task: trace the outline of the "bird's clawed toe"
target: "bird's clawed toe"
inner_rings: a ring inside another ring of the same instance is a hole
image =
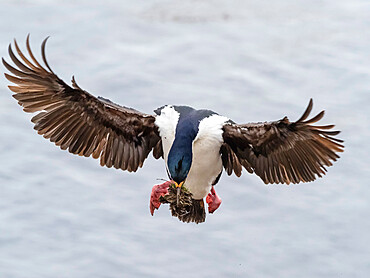
[[[208,209],[209,213],[212,213],[217,210],[220,205],[222,201],[220,197],[216,194],[214,187],[212,185],[211,191],[206,198],[206,201],[208,205]]]
[[[159,199],[160,199],[160,197],[165,195],[168,194],[168,189],[171,184],[171,181],[170,181],[165,182],[165,183],[153,186],[150,198],[150,209],[151,215],[154,215],[154,211],[160,207],[161,203]]]

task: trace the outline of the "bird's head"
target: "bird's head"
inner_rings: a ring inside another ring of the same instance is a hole
[[[174,181],[176,186],[179,187],[184,183],[187,177],[191,167],[192,163],[192,139],[188,138],[184,139],[176,138],[172,146],[168,156],[167,165],[168,170],[170,178]]]
[[[169,174],[170,178],[175,182],[176,187],[180,187],[185,181],[191,168],[193,156],[193,142],[196,137],[198,130],[197,124],[199,124],[198,119],[193,120],[190,116],[185,118],[181,119],[180,118],[176,131],[175,139],[172,145],[168,156],[167,163],[167,167]]]
[[[185,181],[190,170],[192,162],[192,152],[186,151],[185,152],[179,149],[175,150],[177,149],[172,148],[169,154],[167,163],[170,177],[175,183],[176,187],[181,187],[182,185]]]

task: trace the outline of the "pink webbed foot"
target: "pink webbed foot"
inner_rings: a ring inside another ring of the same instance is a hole
[[[208,205],[208,209],[209,213],[213,213],[216,209],[217,210],[220,205],[222,201],[220,197],[216,194],[214,187],[212,185],[211,191],[207,196],[206,201]]]
[[[159,200],[160,197],[163,196],[168,193],[168,189],[171,184],[171,181],[170,181],[165,182],[165,183],[153,186],[150,198],[150,209],[151,215],[153,215],[155,210],[159,208],[161,204]]]

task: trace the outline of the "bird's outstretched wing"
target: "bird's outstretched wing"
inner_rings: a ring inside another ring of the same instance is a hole
[[[9,54],[11,59],[18,68],[12,66],[2,59],[4,65],[13,75],[5,74],[5,77],[17,86],[8,86],[15,93],[13,96],[23,108],[25,112],[33,113],[38,112],[32,119],[38,133],[53,142],[62,149],[81,156],[100,158],[100,165],[130,171],[135,171],[142,166],[144,161],[154,147],[153,155],[158,158],[162,155],[161,142],[155,122],[155,117],[142,113],[131,108],[123,107],[103,98],[97,98],[80,88],[72,77],[73,88],[57,77],[48,65],[45,54],[45,46],[47,39],[43,41],[41,48],[42,58],[46,67],[42,66],[35,58],[31,50],[28,35],[26,43],[27,49],[30,59],[22,53],[16,41],[14,41],[15,49],[21,59],[17,58],[9,44]]]
[[[223,164],[229,176],[234,171],[236,175],[241,176],[242,165],[249,173],[255,172],[265,183],[292,183],[307,182],[315,180],[317,176],[321,177],[326,171],[325,166],[332,166],[332,161],[336,161],[339,157],[335,152],[342,152],[344,147],[341,140],[333,137],[339,133],[339,131],[330,131],[335,125],[315,126],[312,124],[320,120],[324,115],[324,110],[313,118],[306,120],[312,110],[313,102],[311,99],[307,108],[299,120],[295,122],[290,122],[287,117],[275,122],[256,123],[244,124],[240,125],[232,123],[225,124],[223,128],[223,135],[224,143],[221,149]]]

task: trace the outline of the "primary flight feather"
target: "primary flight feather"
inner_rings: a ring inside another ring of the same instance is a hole
[[[218,181],[224,168],[228,175],[234,173],[239,177],[244,167],[249,173],[255,173],[266,183],[283,183],[287,184],[312,181],[325,174],[326,168],[340,157],[336,154],[343,151],[342,140],[335,137],[340,131],[332,131],[333,125],[313,125],[324,117],[324,110],[308,120],[313,105],[312,98],[307,108],[299,120],[290,122],[287,117],[273,122],[237,124],[228,118],[209,110],[199,110],[186,106],[167,105],[155,110],[155,115],[145,114],[134,109],[118,105],[101,97],[97,98],[80,88],[72,77],[72,87],[68,85],[53,72],[46,59],[45,50],[46,39],[42,42],[41,50],[43,67],[32,53],[28,35],[26,45],[29,58],[24,55],[15,40],[14,45],[18,58],[9,44],[9,55],[16,67],[2,59],[4,65],[11,74],[5,73],[5,77],[15,85],[8,88],[15,93],[13,96],[23,108],[24,112],[37,113],[31,120],[38,133],[58,146],[62,149],[81,156],[100,158],[100,165],[134,172],[143,166],[144,161],[152,151],[155,158],[164,158],[170,181],[153,187],[150,203],[151,214],[160,206],[160,197],[168,194],[168,190],[172,183],[180,189],[183,185],[191,194],[192,204],[186,213],[177,216],[181,221],[198,223],[205,221],[204,197],[206,197],[209,212],[213,213],[219,206],[221,202],[213,187]]]

